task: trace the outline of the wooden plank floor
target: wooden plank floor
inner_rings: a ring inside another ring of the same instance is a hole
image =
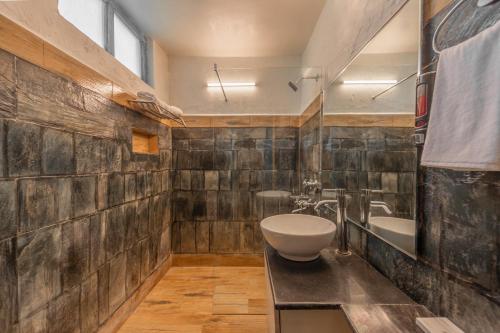
[[[263,267],[172,267],[164,277],[153,289],[119,331],[123,333],[158,332],[208,333],[267,333],[265,276]]]

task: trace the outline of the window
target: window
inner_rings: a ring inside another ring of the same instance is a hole
[[[142,60],[141,62],[142,54],[141,40],[137,36],[115,12],[114,17],[114,54],[117,59],[134,73],[140,77],[142,73]]]
[[[59,0],[58,6],[60,14],[96,43],[102,47],[105,47],[105,23],[104,18],[105,10],[105,6],[102,0]]]
[[[139,31],[128,17],[113,0],[59,0],[58,6],[60,15],[71,23],[100,46],[104,48],[131,71],[146,82],[153,84],[149,74],[151,71],[151,65],[149,59],[148,39]]]

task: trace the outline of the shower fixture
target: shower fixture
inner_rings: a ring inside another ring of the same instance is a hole
[[[288,86],[294,91],[296,92],[298,89],[298,85],[301,81],[306,80],[314,80],[317,82],[319,81],[320,75],[318,74],[314,76],[303,76],[299,78],[295,81],[290,81],[288,82]]]

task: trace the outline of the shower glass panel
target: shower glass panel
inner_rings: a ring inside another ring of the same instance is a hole
[[[359,234],[363,230],[371,233],[410,255],[415,256],[416,226],[415,222],[417,153],[413,138],[419,39],[419,19],[414,14],[418,9],[418,0],[410,0],[368,44],[343,71],[327,84],[323,116],[322,155],[322,188],[346,188],[348,195],[347,218],[353,225],[350,230]],[[355,242],[355,235],[351,235],[351,242]]]

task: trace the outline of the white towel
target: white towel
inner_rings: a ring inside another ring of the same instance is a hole
[[[155,95],[148,92],[142,91],[138,91],[137,96],[142,100],[157,103],[159,106],[172,114],[177,117],[181,117],[183,115],[183,111],[179,108],[175,106],[168,105],[168,104],[158,99],[157,99]]]
[[[422,157],[422,165],[432,167],[462,170],[500,171],[500,22],[460,44],[443,50],[440,55],[427,136]]]

